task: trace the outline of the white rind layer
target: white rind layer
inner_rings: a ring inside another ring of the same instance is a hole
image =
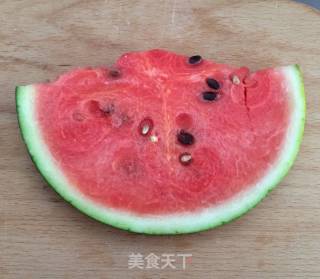
[[[281,180],[286,174],[292,165],[298,152],[303,133],[305,117],[305,101],[303,83],[301,73],[297,65],[284,67],[278,69],[284,74],[289,93],[291,112],[290,122],[281,154],[265,176],[257,183],[248,187],[243,191],[224,203],[198,212],[190,213],[163,215],[139,215],[114,209],[108,208],[97,203],[85,196],[73,185],[68,180],[53,157],[44,141],[36,116],[35,103],[38,94],[32,85],[17,87],[17,107],[19,122],[23,137],[33,160],[41,173],[51,186],[65,199],[84,213],[104,223],[123,229],[140,233],[159,234],[166,234],[189,233],[208,229],[228,222],[242,215],[252,208],[268,194]]]

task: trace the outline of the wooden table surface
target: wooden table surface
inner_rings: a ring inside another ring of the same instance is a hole
[[[232,0],[228,1],[212,0],[141,1],[83,0],[45,1],[37,0],[2,0],[0,4],[0,156],[0,278],[248,278],[320,278],[320,131],[320,49],[320,21],[319,12],[301,4],[289,1]],[[207,58],[240,66],[247,65],[253,70],[270,66],[299,63],[304,71],[307,100],[307,124],[301,151],[293,168],[283,182],[259,206],[242,218],[223,227],[195,234],[178,236],[148,236],[129,233],[99,223],[85,216],[65,202],[44,182],[34,167],[19,134],[16,118],[14,95],[15,85],[32,83],[54,78],[59,74],[73,67],[87,65],[111,65],[122,52],[152,48],[164,48],[190,55],[198,53]],[[128,269],[128,258],[131,253],[139,253],[146,256],[152,253],[162,257],[166,253],[192,254],[184,271],[180,265],[175,269]]]

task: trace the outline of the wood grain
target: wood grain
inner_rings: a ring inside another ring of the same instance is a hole
[[[319,52],[320,46],[320,20],[319,13],[303,5],[288,1],[185,0],[167,1],[134,1],[74,0],[56,1],[24,0],[18,1],[2,0],[0,4],[0,82],[1,86],[0,111],[0,277],[5,279],[14,278],[320,278],[320,175],[320,128],[320,66]],[[14,95],[14,89],[16,84],[27,84],[54,78],[59,74],[73,67],[87,65],[110,65],[124,51],[164,48],[187,54],[201,53],[204,57],[238,66],[247,65],[253,70],[271,66],[299,63],[304,71],[308,110],[306,130],[300,154],[292,170],[278,188],[253,211],[233,223],[220,228],[196,234],[179,236],[144,236],[121,231],[91,220],[70,206],[45,184],[31,162],[19,134],[16,118]],[[186,269],[142,270],[128,270],[128,256],[131,252],[146,255],[152,252],[159,255],[163,253],[189,253],[193,255]]]

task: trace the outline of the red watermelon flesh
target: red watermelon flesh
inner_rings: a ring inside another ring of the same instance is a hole
[[[269,69],[251,73],[246,67],[238,68],[203,60],[195,64],[189,64],[188,57],[163,50],[153,50],[145,52],[135,52],[124,54],[111,69],[105,67],[77,69],[63,75],[55,82],[31,86],[38,96],[34,99],[34,111],[38,129],[52,157],[71,185],[87,198],[103,207],[139,215],[150,215],[159,216],[184,213],[194,213],[223,204],[237,195],[255,185],[274,167],[283,149],[284,144],[288,144],[287,132],[291,122],[294,109],[288,90],[286,71],[282,68]],[[182,144],[178,138],[183,131],[193,136],[192,144]],[[203,99],[203,92],[215,93],[215,99],[211,101]],[[218,82],[218,88],[209,88],[208,77]],[[192,158],[187,165],[180,161],[183,153]],[[147,122],[147,131],[141,131]]]
[[[121,77],[115,79],[106,68],[77,70],[66,74],[53,84],[37,86],[42,95],[38,100],[38,117],[47,143],[66,174],[81,191],[105,205],[141,213],[168,213],[187,210],[191,211],[221,202],[255,182],[268,168],[279,152],[288,123],[288,106],[286,98],[278,92],[283,91],[281,82],[282,76],[272,71],[265,71],[254,74],[251,78],[258,81],[254,87],[245,87],[245,84],[236,85],[232,84],[232,76],[237,70],[231,67],[206,61],[196,66],[186,64],[186,57],[157,50],[145,53],[132,53],[122,56],[115,66],[121,73]],[[201,97],[201,93],[210,89],[205,82],[207,77],[212,77],[221,83],[220,98],[214,102],[204,102]],[[158,137],[158,142],[153,142],[147,137],[141,135],[139,125],[146,117],[153,121],[152,133]],[[176,136],[181,129],[188,130],[195,138],[195,143],[191,147],[179,144]],[[192,153],[193,163],[186,167],[179,162],[179,155],[184,152]],[[179,118],[182,113],[186,121]]]

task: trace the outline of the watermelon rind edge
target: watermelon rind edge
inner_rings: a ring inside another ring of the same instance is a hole
[[[33,162],[43,177],[51,187],[67,201],[87,215],[101,222],[129,231],[148,234],[176,234],[197,232],[220,226],[240,217],[253,208],[281,181],[288,172],[296,158],[303,137],[306,108],[304,85],[301,70],[297,64],[276,69],[283,72],[292,95],[292,113],[288,131],[287,140],[283,146],[282,154],[278,161],[262,179],[257,184],[238,194],[224,204],[203,210],[198,212],[166,215],[139,215],[114,209],[103,207],[81,193],[74,185],[70,184],[67,178],[59,168],[43,139],[35,115],[35,101],[37,93],[33,85],[21,86],[16,86],[16,107],[21,134]]]

